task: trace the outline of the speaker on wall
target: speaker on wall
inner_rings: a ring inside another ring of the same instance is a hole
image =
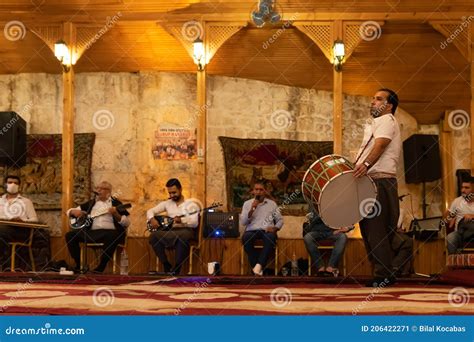
[[[435,181],[441,177],[441,164],[439,146],[439,139],[437,135],[414,134],[403,142],[404,163],[405,169],[405,179],[406,183],[418,183]]]
[[[16,113],[12,111],[7,112],[0,112],[0,165],[18,167],[24,166],[26,163],[26,149],[27,145],[26,136],[26,122]]]

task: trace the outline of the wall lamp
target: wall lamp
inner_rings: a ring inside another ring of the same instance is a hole
[[[343,60],[345,56],[345,51],[344,42],[339,39],[334,42],[333,49],[333,59],[334,57],[333,63],[336,71],[338,72],[342,71],[342,66]]]
[[[56,58],[60,61],[64,71],[67,72],[69,71],[72,63],[71,58],[71,53],[67,45],[63,40],[58,40],[54,45],[54,54]]]
[[[203,70],[206,63],[205,62],[205,52],[203,40],[198,37],[193,43],[193,55],[194,63],[198,65],[198,70],[201,71]]]

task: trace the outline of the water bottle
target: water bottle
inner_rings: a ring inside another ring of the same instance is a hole
[[[298,265],[295,252],[293,252],[291,263],[291,276],[298,276]]]
[[[128,275],[128,268],[129,264],[127,252],[124,248],[121,253],[120,264],[120,275]]]

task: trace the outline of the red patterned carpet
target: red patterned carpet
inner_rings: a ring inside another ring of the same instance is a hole
[[[417,282],[401,282],[391,288],[366,288],[352,281],[327,283],[307,282],[286,281],[279,278],[260,278],[242,277],[226,278],[222,277],[165,278],[105,276],[99,277],[84,277],[64,279],[61,284],[59,277],[28,278],[28,274],[12,276],[0,277],[0,310],[5,314],[40,314],[91,315],[97,314],[128,315],[296,315],[363,315],[374,314],[391,315],[414,314],[474,314],[474,289],[465,287]],[[240,283],[236,284],[236,279],[240,279]]]

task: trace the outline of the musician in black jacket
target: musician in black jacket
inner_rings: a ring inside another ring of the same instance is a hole
[[[75,208],[69,209],[66,214],[69,216],[78,218],[87,215],[96,216],[92,221],[92,226],[79,229],[72,230],[66,234],[66,240],[68,249],[76,264],[74,271],[80,271],[80,243],[85,241],[91,243],[103,243],[104,246],[99,264],[93,271],[95,273],[102,273],[113,256],[118,244],[124,241],[126,233],[126,228],[130,225],[129,214],[127,210],[118,210],[116,207],[122,204],[119,200],[111,196],[112,190],[112,186],[109,182],[103,181],[97,186],[96,190],[97,194],[95,198]]]
[[[178,179],[172,178],[166,183],[169,199],[160,203],[147,211],[147,219],[148,225],[157,230],[150,235],[149,242],[162,264],[166,273],[179,274],[182,265],[188,257],[190,246],[189,241],[195,238],[195,229],[198,225],[198,213],[190,214],[200,209],[196,201],[189,199],[186,200],[182,194],[182,186]],[[159,223],[154,216],[166,211],[167,216],[174,218],[174,222],[171,229],[166,231],[159,229]],[[176,250],[176,260],[174,268],[167,258],[165,251],[166,247],[174,247]]]

